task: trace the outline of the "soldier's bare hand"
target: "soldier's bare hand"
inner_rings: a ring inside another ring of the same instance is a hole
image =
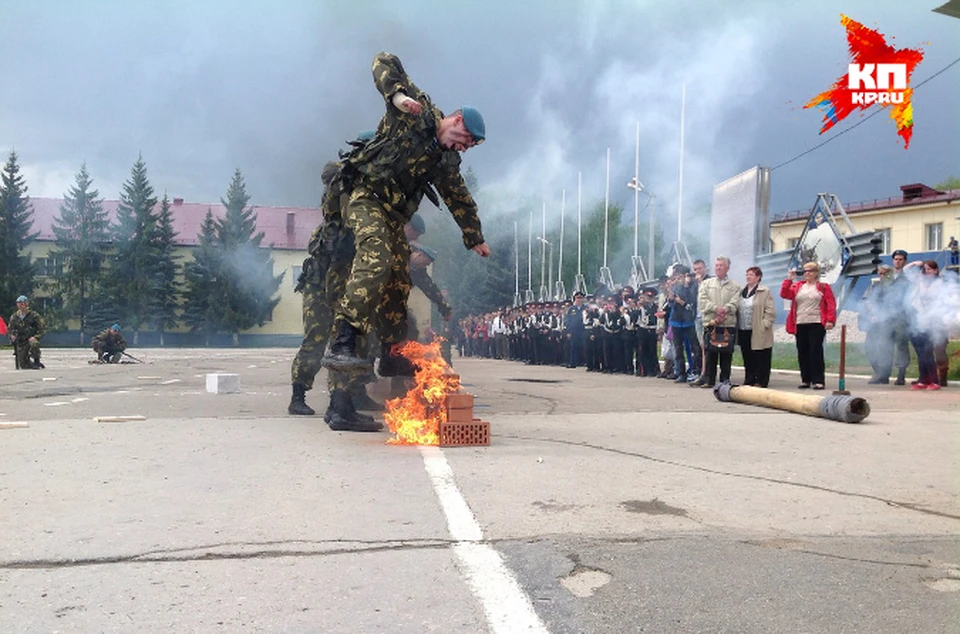
[[[405,112],[416,115],[420,114],[421,110],[421,106],[420,102],[412,98],[408,97],[403,101],[402,108]]]
[[[491,252],[490,247],[486,243],[482,243],[471,248],[473,251],[482,257],[488,257]]]

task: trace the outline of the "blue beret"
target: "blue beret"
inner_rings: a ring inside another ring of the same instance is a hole
[[[418,245],[418,250],[432,261],[435,261],[437,257],[437,252],[433,249],[427,246],[423,245]]]
[[[476,144],[482,143],[485,139],[485,124],[482,116],[478,110],[470,106],[465,105],[461,109],[462,116],[466,129],[473,137]]]
[[[357,134],[357,139],[361,141],[367,141],[372,140],[375,136],[375,130],[364,130]]]
[[[16,301],[17,303],[24,302],[29,302],[28,298],[24,295],[21,295],[17,297]]]
[[[425,222],[421,216],[415,213],[410,219],[408,223],[415,232],[421,235],[425,234],[426,231]]]
[[[121,330],[119,324],[114,324],[111,326],[111,330],[118,332]]]

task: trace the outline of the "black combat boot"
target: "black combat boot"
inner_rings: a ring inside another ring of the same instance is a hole
[[[342,372],[355,372],[369,365],[368,361],[356,356],[356,344],[360,331],[344,320],[338,320],[336,336],[329,350],[321,361],[321,365],[326,368]]]
[[[288,413],[292,415],[302,415],[311,416],[315,414],[315,411],[305,403],[305,399],[306,389],[304,385],[300,383],[292,383],[292,398],[288,408]]]
[[[338,431],[373,432],[380,431],[384,426],[370,417],[358,413],[354,407],[349,395],[346,391],[337,389],[332,392],[330,403],[325,418],[331,430]]]
[[[361,386],[356,386],[348,390],[353,404],[356,409],[372,411],[382,411],[385,409],[383,404],[372,399],[367,393],[365,388]]]
[[[383,377],[413,377],[415,372],[415,366],[410,360],[403,356],[392,352],[395,344],[398,348],[401,344],[381,343],[381,354],[378,372]]]

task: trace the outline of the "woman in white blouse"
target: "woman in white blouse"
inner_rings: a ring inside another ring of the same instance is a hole
[[[762,271],[759,267],[753,266],[747,269],[745,275],[746,283],[740,294],[738,310],[738,338],[744,363],[745,375],[744,384],[762,387],[768,387],[771,365],[773,341],[773,327],[776,313],[771,291],[760,283],[762,279]]]

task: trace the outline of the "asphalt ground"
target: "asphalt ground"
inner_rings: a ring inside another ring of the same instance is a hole
[[[14,371],[11,358],[0,375],[0,632],[719,632],[742,633],[960,632],[960,388],[916,393],[905,387],[866,385],[865,378],[847,378],[847,389],[867,399],[873,412],[859,425],[715,400],[712,392],[663,381],[489,360],[455,359],[456,369],[476,399],[476,414],[491,423],[491,447],[423,448],[386,445],[389,435],[331,432],[320,417],[288,417],[290,349],[130,349],[145,364],[89,365],[89,350],[50,349],[44,352],[45,371]],[[207,373],[239,374],[240,394],[207,394]],[[795,373],[775,373],[770,387],[797,393]],[[322,376],[307,401],[321,412],[326,403]],[[93,422],[100,416],[144,417],[126,422]],[[383,380],[369,391],[381,399],[389,387]]]

